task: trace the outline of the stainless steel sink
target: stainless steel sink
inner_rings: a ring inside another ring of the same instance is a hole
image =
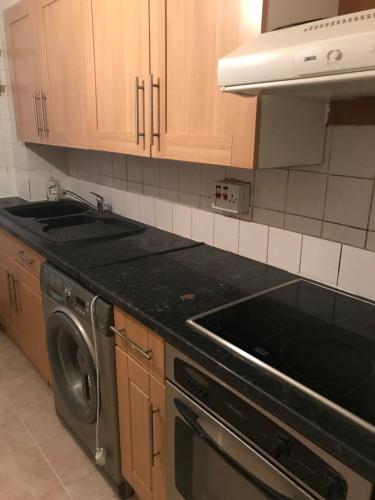
[[[31,203],[14,207],[10,207],[3,210],[8,216],[19,224],[42,237],[52,242],[59,243],[64,243],[116,238],[128,236],[141,232],[145,229],[145,226],[134,221],[112,214],[99,215],[96,211],[87,207],[82,203],[71,200],[63,200],[55,202],[43,202]]]

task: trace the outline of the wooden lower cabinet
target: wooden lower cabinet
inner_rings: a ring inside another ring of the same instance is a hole
[[[30,360],[46,381],[50,383],[51,378],[46,341],[45,325],[42,300],[40,292],[40,281],[31,274],[25,270],[17,262],[14,264],[15,286],[15,292],[17,297],[18,317],[18,335],[17,342]]]
[[[15,338],[17,327],[17,314],[14,305],[12,282],[12,270],[13,264],[12,259],[5,254],[0,253],[0,317],[4,327],[11,337]]]
[[[7,333],[25,354],[47,383],[51,383],[51,377],[45,335],[45,325],[39,278],[40,266],[44,259],[37,253],[2,230],[0,231],[0,320]]]
[[[116,345],[116,359],[118,394],[122,467],[122,472],[124,476],[134,489],[138,497],[142,500],[166,500],[165,479],[165,386],[163,382],[152,374],[149,368],[144,366],[130,353],[125,352],[124,348]]]

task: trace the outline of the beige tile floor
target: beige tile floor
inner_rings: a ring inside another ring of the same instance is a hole
[[[25,358],[6,336],[0,332],[0,500],[106,500],[118,498],[60,423],[55,414],[52,392]]]

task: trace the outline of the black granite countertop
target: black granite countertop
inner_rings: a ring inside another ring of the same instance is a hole
[[[185,322],[190,317],[296,278],[281,270],[204,245],[198,247],[159,256],[149,257],[140,261],[108,266],[83,272],[80,279],[84,285],[118,306],[164,337],[169,342],[270,412],[274,414],[344,463],[369,479],[375,480],[375,436],[311,397],[268,373],[256,365],[249,365],[208,338],[190,328]]]
[[[88,288],[124,310],[165,338],[165,340],[195,360],[270,412],[274,414],[332,455],[368,479],[375,482],[375,436],[299,390],[279,380],[255,365],[249,365],[208,338],[191,329],[185,322],[190,317],[293,279],[296,277],[284,271],[205,245],[195,246],[194,242],[150,227],[143,235],[92,244],[51,244],[34,236],[0,214],[0,225],[45,256],[49,262],[76,279]],[[0,206],[6,206],[3,198]],[[170,253],[161,253],[168,250],[175,250]]]

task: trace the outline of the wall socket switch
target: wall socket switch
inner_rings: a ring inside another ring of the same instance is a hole
[[[214,208],[236,214],[245,213],[249,211],[250,197],[250,193],[251,187],[249,183],[233,180],[224,180],[215,182],[212,207]]]

